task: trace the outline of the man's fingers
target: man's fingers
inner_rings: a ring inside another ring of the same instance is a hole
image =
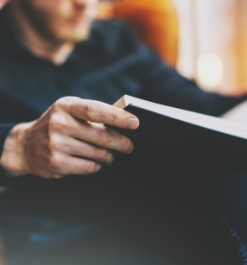
[[[55,151],[69,155],[83,158],[88,159],[102,163],[106,164],[110,164],[113,162],[114,158],[113,154],[108,150],[104,148],[99,147],[95,145],[92,145],[80,140],[68,137],[56,137],[56,140],[54,140],[53,145],[54,151]]]
[[[69,115],[60,115],[53,115],[53,118],[49,121],[50,131],[50,137],[49,144],[50,148],[54,148],[54,146],[62,144],[67,145],[66,141],[60,139],[64,137],[73,138],[81,141],[101,148],[114,150],[119,152],[126,153],[130,153],[133,149],[133,143],[129,138],[118,132],[113,128],[102,124],[89,122],[76,118],[74,118]]]
[[[130,113],[126,111],[111,105],[106,104],[98,101],[88,100],[81,99],[76,97],[65,97],[58,100],[55,105],[62,109],[74,117],[87,121],[106,124],[115,127],[126,129],[137,129],[139,125],[139,121],[137,117]]]
[[[100,170],[102,166],[101,164],[96,162],[96,161],[89,160],[82,158],[74,157],[60,154],[57,158],[55,162],[53,162],[53,164],[51,168],[55,173],[50,173],[50,177],[54,176],[54,178],[59,178],[64,176],[73,174],[80,175],[88,175],[96,173]]]
[[[124,153],[128,153],[132,152],[133,148],[133,144],[131,140],[127,137],[113,129],[109,127],[102,125],[103,124],[89,123],[83,122],[76,128],[78,129],[70,130],[69,132],[70,136],[77,139],[84,141],[97,146],[103,148],[109,149]]]

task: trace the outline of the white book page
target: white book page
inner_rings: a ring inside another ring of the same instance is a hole
[[[225,119],[240,122],[246,124],[247,124],[247,101],[244,101],[225,113],[221,117]]]
[[[160,104],[158,104],[141,99],[126,95],[113,105],[118,107],[123,108],[128,105],[131,105],[157,113],[169,117],[189,123],[202,127],[206,128],[231,135],[242,138],[247,139],[247,124],[239,123],[241,122],[230,121],[222,118],[209,116],[209,115],[200,114],[195,112],[189,111],[167,106]]]

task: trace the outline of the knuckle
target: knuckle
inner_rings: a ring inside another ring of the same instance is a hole
[[[62,106],[65,104],[67,104],[71,102],[73,98],[74,97],[66,96],[64,97],[60,97],[62,98],[57,99],[53,105],[55,108]]]
[[[112,123],[115,124],[119,124],[120,123],[120,119],[118,114],[115,112],[112,114]]]
[[[61,111],[61,107],[64,101],[62,100],[64,99],[59,99],[54,103],[53,103],[49,110],[49,111],[51,114],[51,115],[58,112],[59,111]]]
[[[99,131],[98,140],[99,138],[99,143],[104,146],[108,146],[110,145],[112,141],[112,137],[108,131],[104,128],[103,128]]]
[[[56,107],[64,103],[64,97],[60,97],[62,98],[57,99],[52,106],[55,107]]]
[[[92,103],[94,102],[86,102],[84,106],[83,107],[83,111],[85,116],[88,120],[97,121],[98,117],[97,112],[97,110],[94,104]]]
[[[48,125],[49,129],[52,129],[56,128],[59,123],[59,119],[57,114],[52,114],[48,122]]]
[[[56,172],[57,171],[60,169],[61,164],[59,159],[57,155],[53,154],[51,154],[48,160],[49,166],[52,170]]]
[[[87,166],[86,164],[86,169],[85,173],[88,174],[92,174],[98,171],[100,168],[99,164],[95,163],[97,162],[92,161],[88,161]]]
[[[63,116],[57,113],[56,113],[52,115],[51,116],[48,122],[48,126],[50,131],[61,131],[66,128],[66,122]]]
[[[105,160],[106,156],[107,158],[108,153],[105,149],[101,148],[96,148],[95,153],[95,158],[101,160]]]
[[[48,151],[49,149],[52,153],[53,150],[58,150],[61,145],[60,141],[58,140],[56,136],[52,134],[53,135],[50,135],[48,142]]]

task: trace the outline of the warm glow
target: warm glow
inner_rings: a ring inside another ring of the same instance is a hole
[[[223,64],[221,59],[218,55],[210,53],[206,53],[208,54],[203,54],[198,57],[197,64],[197,74],[198,80],[201,85],[206,88],[213,88],[217,86],[222,82],[223,76]]]

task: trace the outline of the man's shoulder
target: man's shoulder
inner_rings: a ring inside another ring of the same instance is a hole
[[[115,20],[109,20],[105,21],[96,21],[94,22],[92,32],[89,41],[96,43],[101,46],[101,49],[106,51],[107,52],[112,52],[118,50],[132,50],[139,46],[141,44],[140,43],[132,29],[127,25],[122,22]]]
[[[121,21],[117,20],[113,20],[108,19],[110,20],[96,20],[93,25],[93,30],[101,34],[132,34],[133,36],[133,32],[131,28],[125,23]]]

